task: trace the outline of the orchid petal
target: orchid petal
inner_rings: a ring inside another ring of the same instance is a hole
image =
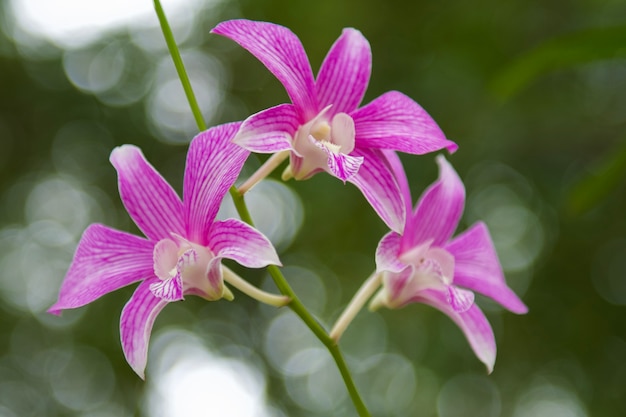
[[[400,158],[396,152],[392,150],[381,150],[385,156],[398,185],[405,205],[405,211],[407,215],[412,212],[412,198],[406,174]]]
[[[198,255],[195,249],[190,248],[184,251],[178,258],[175,265],[175,274],[172,276],[168,273],[166,280],[159,276],[161,280],[150,285],[150,289],[154,295],[169,302],[183,300],[183,271],[187,268],[193,267],[197,263]],[[155,249],[155,257],[158,256]],[[166,257],[171,256],[167,252]],[[159,242],[167,242],[168,240]]]
[[[264,267],[271,264],[276,265],[281,265],[280,261],[276,252],[270,241],[262,234],[258,231],[240,220],[234,219],[227,219],[227,220],[215,222],[211,230],[208,245],[216,257],[232,259],[244,266],[251,268],[257,268]]]
[[[224,286],[223,275],[221,261],[222,257],[216,256],[208,263],[206,274],[208,282],[208,286],[202,290],[198,288],[197,291],[201,291],[198,295],[210,300],[218,300],[222,298]]]
[[[498,257],[485,223],[479,222],[466,231],[449,242],[445,247],[455,258],[454,284],[470,289],[493,299],[512,312],[519,314],[527,313],[528,309],[515,293],[507,286]]]
[[[155,245],[153,254],[154,268],[154,274],[162,280],[165,280],[171,278],[170,272],[175,268],[178,261],[178,253],[179,247],[177,243],[170,239],[163,239]]]
[[[163,178],[147,161],[139,148],[132,145],[124,145],[114,149],[111,154],[110,160],[118,173],[118,182],[120,195],[126,209],[137,226],[150,240],[159,240],[170,236],[170,232],[184,234],[184,228],[182,204],[177,194]]]
[[[343,30],[342,34],[330,49],[320,68],[316,82],[318,105],[322,108],[332,104],[329,115],[331,116],[339,112],[350,112],[357,108],[365,93],[370,77],[372,60],[370,47],[369,43],[358,30],[348,28]]]
[[[467,311],[473,305],[475,297],[474,293],[471,291],[458,288],[452,285],[446,287],[447,295],[447,300],[450,305],[456,313],[461,313]]]
[[[98,224],[92,224],[84,232],[79,243],[71,265],[62,284],[57,302],[48,311],[53,314],[59,314],[61,310],[83,306],[112,291],[154,275],[152,254],[154,243],[148,240]]]
[[[413,216],[409,217],[402,241],[402,247],[403,251],[419,244],[429,239],[434,239],[432,246],[442,246],[449,240],[457,226],[463,211],[465,199],[465,188],[458,175],[442,155],[436,158],[440,172],[439,179],[428,188],[420,198],[416,206]]]
[[[233,141],[238,145],[253,152],[262,153],[273,153],[291,149],[292,147],[292,139],[300,125],[299,119],[296,110],[294,106],[290,104],[282,104],[277,106],[264,110],[249,117],[242,123],[240,130],[235,137]]]
[[[406,267],[405,263],[400,262],[398,258],[400,247],[401,236],[394,232],[388,232],[381,240],[378,245],[376,252],[376,272],[388,271],[398,273]]]
[[[391,90],[350,114],[355,122],[357,146],[362,147],[382,149],[390,149],[406,153],[419,155],[436,151],[445,148],[452,154],[458,147],[454,142],[447,140],[444,134],[431,116],[416,102],[402,93]]]
[[[249,153],[249,152],[231,142],[240,127],[240,123],[231,123],[218,126],[201,133],[192,140],[188,151],[184,182],[184,201],[187,229],[187,238],[192,241],[203,246],[206,245],[209,231],[225,195],[236,180]]]
[[[166,280],[160,280],[152,283],[149,288],[155,296],[159,298],[169,302],[183,300],[183,284],[182,277],[179,273],[170,279]]]
[[[367,200],[385,223],[390,229],[401,234],[404,227],[405,217],[404,203],[397,183],[384,153],[379,150],[371,149],[360,149],[356,148],[351,155],[357,157],[361,155],[364,159],[357,173],[347,180],[356,186],[363,194]]]
[[[430,305],[438,309],[447,315],[460,327],[477,357],[486,365],[489,374],[492,372],[496,356],[496,347],[495,338],[491,326],[478,306],[474,304],[464,312],[456,312],[447,300],[448,295],[446,290],[431,290],[422,291],[413,301],[420,302]]]
[[[236,42],[247,50],[264,64],[284,86],[290,98],[294,104],[303,122],[317,113],[317,105],[315,95],[315,84],[312,71],[307,56],[301,43],[295,34],[285,27],[271,23],[246,20],[241,19],[223,22],[217,25],[211,32],[227,37]]]
[[[418,293],[422,289],[417,288],[417,292],[414,284],[416,284],[415,277],[415,267],[412,265],[406,265],[397,273],[387,273],[383,275],[383,285],[387,292],[387,308],[400,308],[412,301],[415,296],[414,293]]]
[[[363,162],[364,158],[361,156],[353,156],[342,153],[337,149],[333,149],[336,145],[324,142],[317,141],[310,135],[311,142],[320,149],[321,149],[327,154],[327,163],[330,173],[344,182],[353,177],[358,171]]]
[[[159,280],[156,278],[152,278],[141,283],[137,288],[130,299],[122,310],[120,322],[120,334],[122,347],[127,361],[134,371],[143,379],[145,379],[145,371],[150,334],[155,320],[160,311],[169,303],[155,296],[150,289],[151,285]]]

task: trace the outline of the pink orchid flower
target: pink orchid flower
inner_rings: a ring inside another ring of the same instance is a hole
[[[183,299],[184,295],[197,295],[209,300],[232,299],[232,293],[224,284],[224,279],[241,289],[241,279],[220,264],[222,258],[232,259],[247,267],[259,268],[271,264],[280,264],[277,254],[268,239],[250,226],[236,219],[215,220],[222,199],[236,179],[249,153],[231,142],[240,126],[239,122],[213,128],[196,136],[190,144],[185,171],[183,200],[147,161],[138,147],[126,144],[113,150],[110,159],[118,173],[120,194],[126,210],[146,238],[139,237],[98,224],[91,224],[83,234],[70,267],[60,290],[58,300],[48,311],[58,315],[61,310],[83,306],[108,293],[135,282],[142,281],[122,311],[120,326],[122,348],[128,362],[136,373],[143,378],[146,364],[149,338],[156,316],[168,303]]]
[[[491,326],[480,309],[474,302],[474,291],[489,297],[514,313],[525,314],[528,308],[506,284],[501,266],[485,223],[478,222],[463,233],[452,238],[463,211],[465,199],[464,185],[452,167],[443,156],[437,156],[440,173],[439,179],[426,190],[417,203],[413,212],[408,218],[402,235],[390,231],[380,242],[376,254],[377,273],[382,274],[383,287],[373,299],[370,307],[374,309],[379,307],[398,308],[414,302],[424,303],[433,306],[448,315],[462,330],[478,358],[492,371],[495,362],[496,346]],[[411,198],[405,175],[395,158],[395,170],[403,193],[410,205]]]
[[[322,64],[315,80],[301,41],[289,29],[275,24],[243,20],[231,20],[219,24],[212,32],[232,39],[258,58],[283,84],[292,102],[267,109],[253,115],[245,120],[234,142],[253,152],[275,154],[265,166],[265,171],[256,176],[243,191],[265,176],[289,155],[291,161],[282,178],[306,179],[318,172],[325,171],[342,180],[353,183],[362,193],[382,219],[392,230],[400,232],[404,222],[405,212],[396,181],[381,150],[388,149],[413,154],[423,154],[446,148],[452,153],[458,146],[446,138],[434,120],[415,101],[396,91],[386,93],[364,106],[359,108],[369,81],[372,60],[369,43],[358,30],[347,28],[334,44]]]

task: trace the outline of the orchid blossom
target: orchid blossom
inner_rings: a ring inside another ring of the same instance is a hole
[[[233,295],[225,284],[225,280],[242,291],[263,301],[278,306],[286,304],[286,297],[267,294],[250,285],[221,264],[222,257],[232,259],[245,266],[254,268],[280,264],[277,254],[268,239],[250,226],[236,219],[215,220],[222,199],[237,177],[249,153],[231,142],[241,123],[234,123],[216,127],[198,135],[190,144],[184,178],[184,190],[182,202],[173,189],[146,160],[139,148],[126,144],[113,150],[110,159],[118,174],[120,195],[127,211],[146,239],[98,224],[91,224],[83,234],[70,267],[61,288],[58,300],[48,311],[58,315],[61,310],[83,306],[108,293],[135,282],[142,281],[122,311],[120,326],[122,348],[128,362],[136,373],[143,378],[146,364],[149,338],[156,316],[170,302],[181,300],[187,295],[196,295],[209,300],[232,299]]]
[[[439,179],[426,190],[417,203],[413,212],[408,218],[402,234],[391,232],[384,236],[378,246],[376,254],[376,272],[364,285],[351,304],[360,307],[382,283],[382,287],[370,302],[370,309],[374,310],[382,306],[394,309],[416,302],[431,305],[446,314],[460,327],[478,358],[486,365],[489,372],[493,369],[496,353],[495,339],[490,324],[480,309],[474,302],[474,291],[493,299],[507,309],[518,314],[527,313],[527,307],[507,285],[496,252],[486,225],[480,221],[458,236],[451,238],[459,222],[465,204],[465,189],[458,175],[443,156],[437,156],[440,173]],[[411,200],[407,181],[398,159],[388,155],[408,205]],[[349,307],[337,323],[331,334],[334,339],[338,339],[357,309]]]
[[[283,84],[293,104],[282,104],[259,112],[246,119],[234,142],[253,152],[275,154],[239,189],[243,193],[268,174],[289,156],[290,162],[282,178],[306,179],[318,172],[325,171],[343,181],[348,181],[358,187],[381,218],[393,231],[400,232],[406,215],[397,184],[382,150],[388,149],[413,154],[423,154],[446,148],[451,152],[457,149],[456,143],[447,140],[435,121],[415,101],[396,91],[388,92],[359,108],[369,81],[372,60],[369,43],[358,30],[347,28],[332,47],[322,64],[315,80],[301,41],[287,28],[271,23],[242,20],[231,20],[219,24],[212,32],[232,39],[258,58]]]

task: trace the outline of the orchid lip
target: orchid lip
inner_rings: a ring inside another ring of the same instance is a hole
[[[348,155],[355,148],[355,130],[353,118],[345,113],[338,113],[330,118],[326,115],[332,106],[331,104],[323,109],[313,118],[305,124],[300,126],[294,136],[291,159],[291,169],[293,176],[297,179],[305,179],[320,171],[331,172],[329,154],[338,155]]]
[[[155,275],[162,281],[153,284],[150,288],[155,296],[170,301],[181,300],[185,292],[200,294],[209,299],[218,299],[222,297],[223,291],[223,284],[218,288],[212,288],[207,276],[209,262],[215,257],[209,248],[191,242],[175,234],[171,235],[175,240],[165,238],[158,242],[154,249],[154,267]]]

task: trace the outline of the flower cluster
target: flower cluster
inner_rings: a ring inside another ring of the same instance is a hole
[[[215,220],[220,204],[237,179],[250,152],[272,154],[264,165],[237,189],[240,196],[288,159],[282,178],[304,180],[322,171],[356,186],[390,230],[380,241],[376,254],[376,270],[349,305],[329,335],[337,342],[354,316],[369,301],[371,310],[383,307],[394,309],[419,301],[443,311],[461,328],[478,358],[492,371],[497,347],[491,327],[474,300],[474,291],[489,297],[514,313],[526,313],[526,307],[507,285],[486,225],[479,222],[452,239],[464,209],[465,189],[458,175],[442,155],[437,157],[441,177],[424,192],[413,210],[407,177],[396,152],[420,155],[445,149],[454,153],[458,145],[447,139],[439,127],[420,105],[402,93],[391,91],[361,106],[371,71],[371,53],[368,41],[356,29],[345,29],[329,51],[315,78],[299,38],[286,28],[270,23],[231,19],[216,26],[211,32],[232,39],[261,61],[284,86],[291,101],[259,112],[240,122],[221,125],[201,133],[190,142],[186,163],[182,199],[148,162],[138,148],[128,144],[113,150],[110,159],[118,174],[120,197],[127,211],[145,237],[140,237],[94,223],[84,232],[51,313],[83,306],[110,292],[133,283],[140,282],[122,312],[120,324],[121,345],[128,362],[138,375],[144,377],[149,338],[155,318],[167,304],[193,294],[210,301],[235,297],[227,284],[262,302],[276,306],[290,305],[291,297],[263,292],[220,263],[222,258],[232,259],[248,269],[282,264],[267,237],[239,219]]]

